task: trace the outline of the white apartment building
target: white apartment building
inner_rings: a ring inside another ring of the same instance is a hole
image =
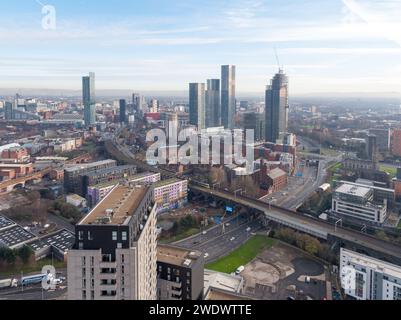
[[[341,284],[346,294],[358,300],[401,300],[401,266],[396,265],[349,250],[341,248],[340,255],[340,268]]]
[[[76,227],[76,238],[74,248],[69,251],[67,268],[68,280],[68,300],[155,300],[157,292],[157,275],[156,208],[153,198],[153,188],[145,186],[118,185],[102,200],[91,211]]]

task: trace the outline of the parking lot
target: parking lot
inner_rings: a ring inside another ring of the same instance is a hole
[[[253,296],[258,299],[281,300],[291,299],[302,300],[308,299],[319,300],[326,298],[326,273],[325,266],[315,259],[308,256],[295,248],[282,243],[278,243],[271,248],[264,251],[260,254],[250,263],[245,266],[245,270],[241,273],[245,281],[244,293]]]

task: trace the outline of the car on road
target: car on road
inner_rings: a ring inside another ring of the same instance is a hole
[[[204,257],[205,259],[210,255],[208,253],[204,253]]]
[[[207,233],[207,231],[203,231],[202,234],[202,235],[206,235]]]
[[[234,241],[235,239],[235,237],[231,237],[230,240],[230,241]]]
[[[248,232],[252,231],[251,230],[251,227],[249,227],[245,230]]]
[[[230,226],[230,223],[226,223],[226,225],[225,223],[226,227]]]

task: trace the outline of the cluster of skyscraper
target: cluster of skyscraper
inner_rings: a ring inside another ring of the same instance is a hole
[[[235,77],[236,67],[231,65],[225,65],[221,67],[221,83],[219,79],[211,79],[207,80],[207,86],[205,91],[205,83],[189,83],[189,120],[191,125],[195,125],[200,129],[211,127],[222,126],[227,129],[233,129],[235,126],[236,102],[235,92],[236,90]],[[246,119],[245,129],[253,128],[258,137],[262,134],[265,140],[271,142],[275,142],[283,137],[287,131],[289,103],[288,102],[288,78],[281,68],[266,88],[265,95],[265,110],[264,119],[258,114],[253,114],[255,119]]]
[[[221,68],[221,79],[208,79],[205,88],[205,83],[189,83],[189,124],[196,126],[199,130],[205,128],[222,126],[227,129],[234,129],[235,125],[236,103],[236,67],[232,65],[223,65]],[[264,120],[260,113],[254,115],[255,121],[248,116],[244,124],[244,129],[253,128],[258,137],[259,137],[263,131],[265,141],[275,142],[283,137],[287,130],[289,105],[288,100],[288,78],[281,69],[266,87],[265,96],[265,111]],[[89,76],[82,77],[82,87],[84,110],[84,120],[87,127],[96,124],[95,101],[95,73],[89,73]],[[126,122],[126,100],[120,100],[120,122]],[[137,113],[141,108],[141,97],[137,94],[133,94],[133,106]],[[255,122],[254,128],[252,122]]]
[[[206,90],[205,89],[205,83],[189,83],[189,123],[198,127],[198,129],[203,129],[209,127],[223,126],[226,128],[230,129],[234,128],[234,118],[236,110],[235,89],[235,66],[229,65],[221,66],[221,79],[208,79]]]

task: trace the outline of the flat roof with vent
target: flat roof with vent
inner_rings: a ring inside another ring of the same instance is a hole
[[[345,183],[343,184],[335,190],[337,193],[341,193],[355,196],[360,197],[364,197],[368,196],[368,195],[371,190],[371,188],[363,186]]]
[[[92,209],[84,219],[79,222],[80,225],[120,225],[127,224],[130,218],[135,212],[149,188],[141,185],[131,186],[121,185],[117,185],[114,189]]]
[[[183,248],[170,245],[166,245],[158,244],[157,249],[157,259],[158,261],[174,265],[177,265],[185,267],[190,267],[194,264],[192,263],[202,256],[202,253],[198,251],[190,250]]]

